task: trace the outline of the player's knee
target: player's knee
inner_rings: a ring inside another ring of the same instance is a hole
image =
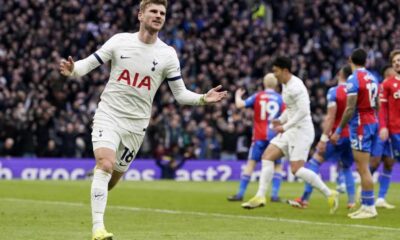
[[[98,157],[96,160],[96,167],[103,170],[104,171],[111,173],[112,173],[113,169],[113,164],[114,166],[112,159],[105,157]]]

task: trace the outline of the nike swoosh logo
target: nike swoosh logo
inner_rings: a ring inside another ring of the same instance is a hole
[[[122,59],[126,59],[131,58],[126,56],[121,55],[120,58]]]

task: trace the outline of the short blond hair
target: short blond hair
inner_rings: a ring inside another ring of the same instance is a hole
[[[265,88],[275,88],[277,86],[278,82],[278,81],[274,74],[273,73],[269,73],[265,75],[263,79],[263,83]]]
[[[400,54],[400,49],[396,49],[392,51],[391,51],[389,59],[390,59],[390,65],[391,65],[393,60],[395,56]]]
[[[151,4],[156,4],[165,6],[166,9],[168,5],[168,0],[141,0],[140,5],[140,11],[143,12],[144,12],[148,5]]]

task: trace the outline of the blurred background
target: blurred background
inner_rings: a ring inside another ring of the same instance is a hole
[[[221,83],[229,92],[229,98],[221,103],[211,106],[199,107],[181,106],[176,103],[166,83],[162,84],[154,101],[151,122],[145,139],[137,158],[146,159],[158,159],[165,155],[172,155],[176,158],[227,160],[246,159],[251,142],[252,124],[252,110],[237,110],[234,105],[234,92],[238,87],[246,88],[246,97],[262,89],[261,78],[269,71],[271,59],[278,55],[288,55],[292,57],[294,73],[304,80],[311,97],[312,116],[318,140],[326,104],[326,90],[336,84],[335,74],[345,64],[350,53],[355,47],[364,47],[368,52],[368,68],[381,79],[381,69],[386,65],[390,51],[400,46],[400,0],[390,0],[343,1],[337,0],[256,1],[246,0],[171,0],[169,5],[166,24],[159,38],[175,47],[182,65],[182,75],[188,89],[201,93]],[[139,1],[74,0],[69,1],[53,0],[0,0],[0,157],[41,157],[92,158],[91,133],[91,122],[101,93],[109,77],[109,65],[105,64],[84,77],[65,79],[57,71],[59,60],[70,55],[76,60],[90,55],[116,32],[136,32],[140,26],[137,17]]]

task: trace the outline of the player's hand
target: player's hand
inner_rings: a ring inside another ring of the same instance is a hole
[[[244,95],[245,91],[244,89],[240,88],[236,90],[238,91],[235,92],[235,96],[236,98],[240,98]]]
[[[222,85],[220,85],[214,88],[213,88],[206,93],[204,97],[204,101],[207,103],[213,103],[218,102],[227,97],[227,91],[223,91],[219,92],[219,91],[222,87]]]
[[[69,55],[68,60],[62,59],[59,66],[60,73],[65,76],[70,76],[72,74],[74,67],[74,62],[71,56],[70,57]]]
[[[274,119],[273,118],[272,123],[273,128],[277,127],[281,125],[281,123],[279,119]]]
[[[283,133],[284,131],[284,129],[282,125],[278,125],[278,126],[273,127],[273,130],[277,133]]]
[[[316,148],[317,148],[318,153],[321,153],[322,154],[326,152],[326,149],[327,143],[322,141],[319,141]]]
[[[382,141],[386,141],[388,139],[389,135],[389,133],[388,128],[382,128],[379,133],[379,135]]]
[[[340,135],[336,133],[335,133],[331,136],[330,140],[332,143],[332,144],[336,145],[339,139],[340,139]]]

